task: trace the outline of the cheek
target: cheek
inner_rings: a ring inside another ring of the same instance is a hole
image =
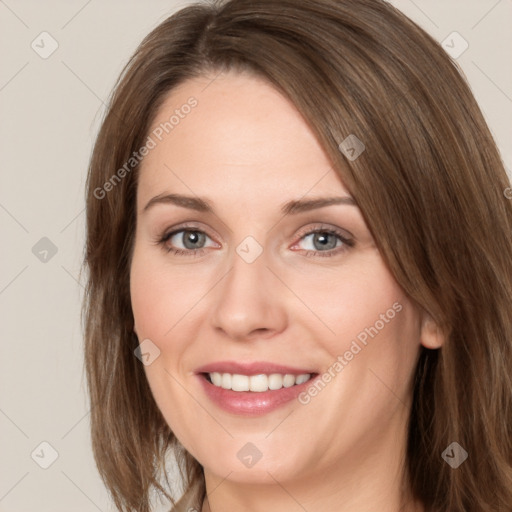
[[[137,334],[140,340],[147,338],[158,340],[163,339],[181,317],[186,313],[187,306],[193,304],[194,298],[200,291],[197,286],[193,287],[186,279],[175,272],[171,273],[160,265],[154,265],[150,257],[139,257],[135,251],[130,274],[130,286],[131,300]]]
[[[355,263],[340,269],[335,275],[325,276],[319,280],[312,280],[302,285],[308,297],[308,306],[321,322],[315,322],[322,334],[318,339],[324,339],[333,350],[341,348],[360,334],[363,340],[367,329],[375,332],[372,328],[390,333],[392,324],[396,323],[408,300],[403,291],[385,265],[378,252],[369,251]],[[326,328],[330,329],[330,335]]]
[[[131,295],[131,300],[134,317],[135,326],[140,339],[145,338],[160,337],[161,333],[165,331],[165,316],[162,305],[167,304],[171,309],[173,304],[168,302],[172,297],[164,297],[162,283],[156,280],[155,275],[137,266],[132,270],[130,287]]]
[[[177,375],[190,368],[194,345],[189,341],[198,339],[197,329],[201,326],[197,319],[205,305],[205,296],[212,285],[203,274],[191,270],[190,266],[184,266],[180,269],[168,266],[159,254],[152,254],[144,248],[136,248],[134,252],[130,274],[130,289],[135,328],[140,343],[149,340],[157,347],[158,358],[154,362],[144,368],[155,397],[159,400],[161,390],[171,387],[175,384],[170,374]],[[179,386],[174,391],[178,396],[180,391]]]
[[[181,439],[188,439],[187,430],[193,429],[193,425],[175,417],[176,411],[185,410],[190,406],[190,397],[179,383],[180,378],[176,379],[179,364],[186,349],[187,336],[180,332],[185,322],[178,323],[190,308],[189,304],[194,301],[194,290],[187,295],[180,287],[185,283],[186,278],[162,269],[162,264],[136,247],[134,252],[130,274],[130,288],[132,308],[139,342],[148,339],[158,347],[159,353],[150,364],[143,367],[155,401],[175,434]],[[186,287],[185,292],[191,289]],[[180,339],[185,340],[181,344]]]
[[[334,375],[341,375],[332,388],[340,397],[350,393],[358,396],[361,404],[374,402],[381,391],[383,400],[394,396],[386,397],[387,388],[379,383],[379,377],[401,396],[405,397],[420,345],[420,324],[417,310],[392,275],[378,254],[368,254],[367,258],[359,260],[360,265],[351,269],[323,289],[323,293],[311,291],[311,304],[315,304],[318,317],[322,319],[324,326],[318,322],[318,339],[322,341],[323,349],[329,354],[326,368]],[[326,326],[330,327],[331,333],[326,335]]]

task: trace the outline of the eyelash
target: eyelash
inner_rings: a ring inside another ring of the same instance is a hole
[[[355,246],[354,240],[346,237],[341,231],[331,227],[317,227],[306,232],[300,235],[299,241],[308,236],[317,233],[336,235],[342,241],[343,246],[326,251],[315,251],[307,250],[305,256],[308,257],[331,257],[346,251]],[[175,235],[182,232],[195,232],[203,234],[209,237],[207,233],[192,225],[182,225],[179,228],[164,234],[156,240],[156,243],[162,247],[166,253],[172,253],[177,256],[196,257],[203,255],[205,251],[205,248],[195,249],[178,249],[166,246],[167,241]]]

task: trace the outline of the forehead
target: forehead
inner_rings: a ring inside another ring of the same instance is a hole
[[[249,202],[261,200],[283,202],[283,197],[296,198],[307,194],[348,193],[307,123],[291,102],[263,79],[251,75],[230,73],[192,78],[171,91],[159,109],[148,133],[156,144],[143,161],[140,173],[138,195],[141,201],[163,192],[176,192],[218,197],[219,201],[230,201],[239,196]]]

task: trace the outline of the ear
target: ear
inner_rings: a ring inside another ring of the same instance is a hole
[[[439,349],[443,345],[445,341],[445,337],[443,333],[437,324],[431,316],[425,311],[423,311],[421,323],[421,328],[420,339],[421,345],[429,349]]]

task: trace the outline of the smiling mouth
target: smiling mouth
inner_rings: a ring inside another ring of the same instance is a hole
[[[259,392],[274,391],[299,385],[305,383],[318,375],[315,373],[307,373],[295,375],[293,374],[282,374],[278,373],[251,375],[236,374],[215,372],[210,372],[201,374],[206,380],[211,384],[216,387],[228,390],[242,392]]]

